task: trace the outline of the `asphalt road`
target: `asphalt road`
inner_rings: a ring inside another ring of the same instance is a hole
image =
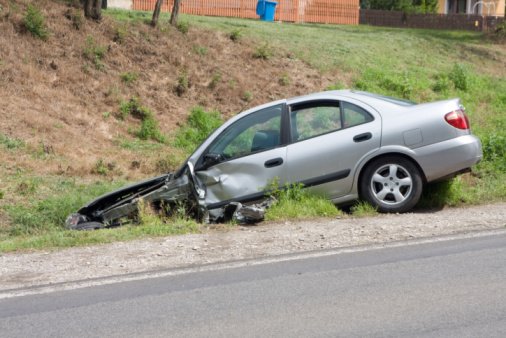
[[[506,234],[395,247],[329,255],[235,268],[222,268],[204,272],[184,273],[161,278],[155,278],[35,295],[0,299],[0,337],[165,337],[169,336],[194,337],[359,337],[406,336],[429,337],[506,337]]]

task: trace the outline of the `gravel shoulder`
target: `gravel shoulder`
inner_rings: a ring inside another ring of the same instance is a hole
[[[321,249],[339,248],[359,245],[374,244],[467,233],[506,228],[506,202],[462,208],[450,208],[437,211],[402,214],[389,214],[363,218],[344,217],[336,219],[323,219],[274,223],[264,223],[254,226],[243,226],[228,230],[209,230],[204,233],[115,243],[104,245],[73,248],[56,251],[43,251],[24,253],[9,253],[0,255],[0,291],[5,290],[119,275],[195,265],[264,257],[292,253],[297,253]]]

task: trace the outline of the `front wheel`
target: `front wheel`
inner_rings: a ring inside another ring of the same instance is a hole
[[[360,183],[360,191],[361,197],[378,209],[381,212],[386,212],[399,213],[408,211],[414,207],[419,200],[423,189],[423,183],[419,169],[410,161],[401,157],[390,156],[378,159],[370,163],[365,170]]]

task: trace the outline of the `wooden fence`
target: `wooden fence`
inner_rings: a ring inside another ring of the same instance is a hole
[[[487,31],[494,30],[496,26],[505,20],[504,18],[488,17],[484,17],[480,15],[454,14],[409,14],[398,11],[370,10],[361,10],[359,23],[377,26],[382,26],[406,28],[448,29],[478,31]]]
[[[276,21],[321,23],[344,24],[350,24],[355,25],[359,23],[359,0],[276,0],[277,4],[275,16]],[[183,0],[181,3],[180,12],[183,13],[197,15],[229,17],[248,18],[258,18],[256,11],[257,0]],[[133,0],[133,9],[138,10],[153,11],[156,0]],[[162,7],[162,11],[170,11],[174,0],[164,0]]]

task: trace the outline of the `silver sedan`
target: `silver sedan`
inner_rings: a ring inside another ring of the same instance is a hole
[[[468,119],[459,99],[420,104],[359,91],[343,90],[324,92],[272,102],[240,113],[215,130],[195,151],[178,171],[131,186],[101,197],[81,209],[68,220],[71,228],[80,223],[93,222],[107,224],[136,211],[136,201],[141,197],[152,203],[164,202],[169,203],[193,198],[200,214],[217,215],[230,203],[250,203],[264,198],[266,188],[275,180],[283,187],[286,183],[301,183],[313,192],[325,196],[338,205],[362,198],[383,212],[406,212],[416,205],[426,183],[445,179],[467,171],[483,157],[479,138],[472,135]]]

